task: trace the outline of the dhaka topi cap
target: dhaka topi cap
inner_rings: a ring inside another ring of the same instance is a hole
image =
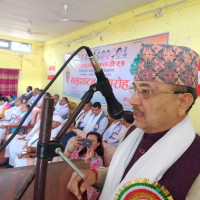
[[[199,55],[194,51],[187,47],[180,46],[176,46],[164,44],[142,44],[140,52],[140,61],[133,81],[145,81],[165,83],[178,85],[187,86],[197,89],[198,83],[198,73]]]

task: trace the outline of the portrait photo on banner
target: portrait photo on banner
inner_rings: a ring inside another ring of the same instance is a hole
[[[145,43],[164,44],[168,44],[169,33],[164,33],[156,35],[150,36],[143,38],[124,42],[91,48],[92,51],[96,57],[106,77],[108,78],[111,85],[114,93],[119,102],[122,104],[125,109],[131,109],[129,102],[129,98],[132,96],[129,92],[129,88],[132,84],[132,81],[138,65],[139,61],[139,52],[141,44]],[[66,67],[63,72],[63,94],[71,97],[80,99],[89,88],[92,84],[96,83],[96,77],[91,63],[86,52],[83,50],[78,53]],[[104,98],[99,91],[95,93],[92,99],[93,102],[98,101],[102,104],[107,104]],[[73,52],[69,52],[64,54],[64,62],[68,61],[67,60]]]

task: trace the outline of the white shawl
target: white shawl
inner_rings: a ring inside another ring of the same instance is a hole
[[[94,114],[91,115],[86,125],[83,130],[86,134],[87,133],[91,131],[94,131],[95,126],[97,122],[101,116],[103,112],[102,110],[98,115],[95,116]]]
[[[141,129],[137,128],[128,136],[118,148],[115,153],[110,164],[102,193],[100,199],[101,200],[109,199],[110,200],[114,199],[116,192],[126,183],[130,180],[134,180],[137,178],[148,178],[150,183],[155,181],[159,181],[167,170],[173,165],[182,154],[186,151],[193,141],[195,137],[195,133],[189,115],[184,120],[171,129],[159,140],[142,156],[139,158],[126,175],[122,181],[121,180],[124,173],[135,152],[137,148],[140,143],[144,133]]]

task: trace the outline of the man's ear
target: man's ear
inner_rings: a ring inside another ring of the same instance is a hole
[[[179,105],[178,114],[181,116],[185,114],[188,109],[192,104],[194,100],[193,97],[194,96],[190,93],[183,93],[185,94],[180,94],[178,98],[179,98]]]

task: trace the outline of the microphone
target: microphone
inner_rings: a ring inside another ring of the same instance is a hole
[[[98,62],[96,58],[91,51],[87,46],[86,51],[93,67],[97,78],[97,83],[99,83],[99,89],[102,94],[105,98],[107,103],[107,110],[110,115],[113,119],[119,119],[121,118],[123,113],[123,109],[122,105],[118,102],[114,95],[113,91],[108,79],[105,75]]]

